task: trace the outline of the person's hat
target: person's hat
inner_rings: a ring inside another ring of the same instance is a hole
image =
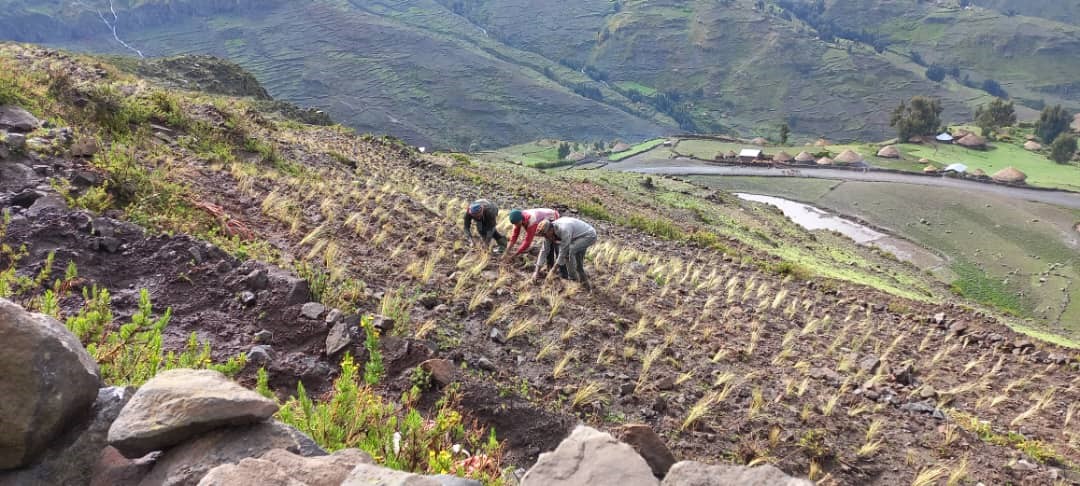
[[[523,219],[523,214],[521,210],[515,209],[509,213],[509,220],[511,224],[516,224],[520,223]]]
[[[468,210],[468,213],[473,216],[478,216],[483,212],[483,207],[480,203],[471,204]]]
[[[549,219],[544,219],[538,223],[537,228],[537,232],[541,233],[545,233],[553,222]]]

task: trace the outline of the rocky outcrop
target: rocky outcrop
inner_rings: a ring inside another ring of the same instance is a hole
[[[63,324],[48,316],[26,312],[23,308],[5,299],[0,299],[0,343],[4,343],[5,349],[0,355],[0,411],[0,470],[26,466],[40,453],[67,427],[88,415],[97,397],[100,381],[97,366],[74,335],[69,332]]]
[[[127,457],[136,458],[151,452],[167,448],[215,428],[231,425],[243,425],[263,421],[275,413],[279,407],[275,402],[241,386],[216,371],[180,369],[162,372],[142,386],[124,408],[110,429],[108,436],[109,443]]]
[[[11,130],[21,132],[30,132],[41,126],[41,121],[24,109],[16,106],[6,105],[8,106],[0,106],[0,129]]]
[[[356,449],[345,449],[330,455],[318,457],[303,457],[282,449],[273,449],[257,458],[246,458],[236,463],[218,466],[205,475],[198,486],[230,486],[240,484],[308,486],[337,486],[343,483],[358,464],[372,464],[371,456]]]
[[[247,426],[221,428],[176,446],[164,452],[141,483],[162,486],[194,486],[210,471],[220,465],[235,464],[246,458],[258,457],[272,450],[279,449],[303,457],[325,456],[326,452],[305,435],[294,428],[278,422],[271,421]]]
[[[585,426],[578,426],[554,451],[541,454],[537,463],[522,478],[521,486],[572,486],[590,484],[617,484],[621,486],[656,486],[658,482],[647,463],[629,445],[619,442],[610,435]]]
[[[737,466],[713,466],[691,461],[684,461],[676,464],[672,467],[662,484],[664,486],[716,486],[729,485],[752,486],[813,486],[813,482],[801,479],[791,478],[772,465],[765,465],[753,467]]]

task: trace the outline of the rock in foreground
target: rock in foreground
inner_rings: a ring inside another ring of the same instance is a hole
[[[0,341],[5,348],[0,357],[0,422],[0,470],[26,466],[71,423],[88,415],[97,397],[100,381],[97,366],[78,340],[63,324],[48,316],[26,312],[23,308],[5,299],[0,299]]]
[[[649,466],[629,445],[619,442],[610,435],[585,426],[579,426],[552,452],[541,454],[537,463],[526,474],[522,480],[522,486],[569,486],[606,484],[624,486],[656,486],[658,483]]]
[[[685,461],[674,464],[661,485],[666,486],[722,486],[729,485],[752,486],[813,486],[814,482],[790,477],[777,468],[771,465],[765,465],[753,467],[717,465],[713,466],[691,461]]]
[[[215,428],[228,425],[243,425],[263,421],[275,413],[279,407],[273,401],[241,386],[216,371],[179,369],[162,372],[142,386],[123,409],[109,431],[108,442],[128,458],[137,458],[151,452],[167,448]]]

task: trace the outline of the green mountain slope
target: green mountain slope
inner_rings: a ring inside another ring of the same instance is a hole
[[[981,87],[984,80],[994,80],[1022,104],[1060,103],[1080,108],[1079,63],[1070,55],[1080,44],[1073,6],[1056,7],[1047,1],[986,0],[974,8],[887,0],[830,0],[810,17],[804,13],[816,5],[809,0],[652,0],[557,2],[553,0],[319,0],[314,2],[175,0],[115,0],[115,19],[106,0],[64,1],[0,0],[0,37],[90,51],[133,54],[118,39],[147,55],[211,54],[229,58],[255,74],[273,97],[324,109],[337,120],[365,131],[390,133],[420,145],[472,151],[548,137],[586,141],[642,138],[682,131],[772,135],[784,121],[802,138],[823,136],[835,140],[888,138],[888,112],[901,100],[917,94],[937,96],[944,101],[946,121],[966,121],[975,106],[991,98]],[[924,76],[929,62],[956,68],[958,76],[934,83]]]

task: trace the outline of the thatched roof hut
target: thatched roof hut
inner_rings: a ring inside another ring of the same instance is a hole
[[[1013,167],[1010,166],[996,173],[992,177],[992,179],[999,182],[1014,184],[1024,183],[1026,179],[1026,174]]]
[[[805,151],[802,151],[794,157],[795,162],[802,163],[812,163],[816,160],[813,155]]]
[[[937,167],[936,167],[932,165],[927,165],[922,171],[925,173],[937,173],[938,171]]]
[[[729,150],[725,155],[726,158],[731,159],[738,157],[738,154],[732,150]]]
[[[1023,145],[1025,150],[1032,151],[1037,151],[1042,149],[1042,145],[1036,141],[1030,140]]]
[[[827,157],[822,157],[816,161],[817,166],[818,165],[832,165],[835,163],[834,162],[831,158]]]
[[[614,146],[611,150],[614,153],[622,152],[630,149],[631,147],[632,146],[627,143],[623,142],[620,142],[615,145]]]
[[[758,137],[751,140],[751,144],[754,145],[759,146],[763,146],[767,145],[768,141],[764,138],[762,137]]]
[[[930,162],[929,159],[925,158],[920,158],[918,162],[921,163],[928,163]]]
[[[958,145],[971,149],[986,149],[986,139],[973,133],[969,133],[955,142]]]
[[[831,144],[829,141],[823,138],[821,138],[814,142],[814,146],[817,147],[825,147]]]
[[[795,158],[786,152],[782,151],[773,156],[773,161],[787,163],[792,162]]]
[[[888,145],[881,148],[877,153],[877,157],[896,159],[900,159],[901,155],[900,151],[896,147],[892,145]]]
[[[978,178],[982,179],[987,177],[987,173],[982,169],[980,168],[976,168],[971,174],[972,177]]]
[[[841,164],[857,164],[863,162],[864,160],[863,156],[852,150],[848,149],[842,152],[835,158],[835,162]]]

